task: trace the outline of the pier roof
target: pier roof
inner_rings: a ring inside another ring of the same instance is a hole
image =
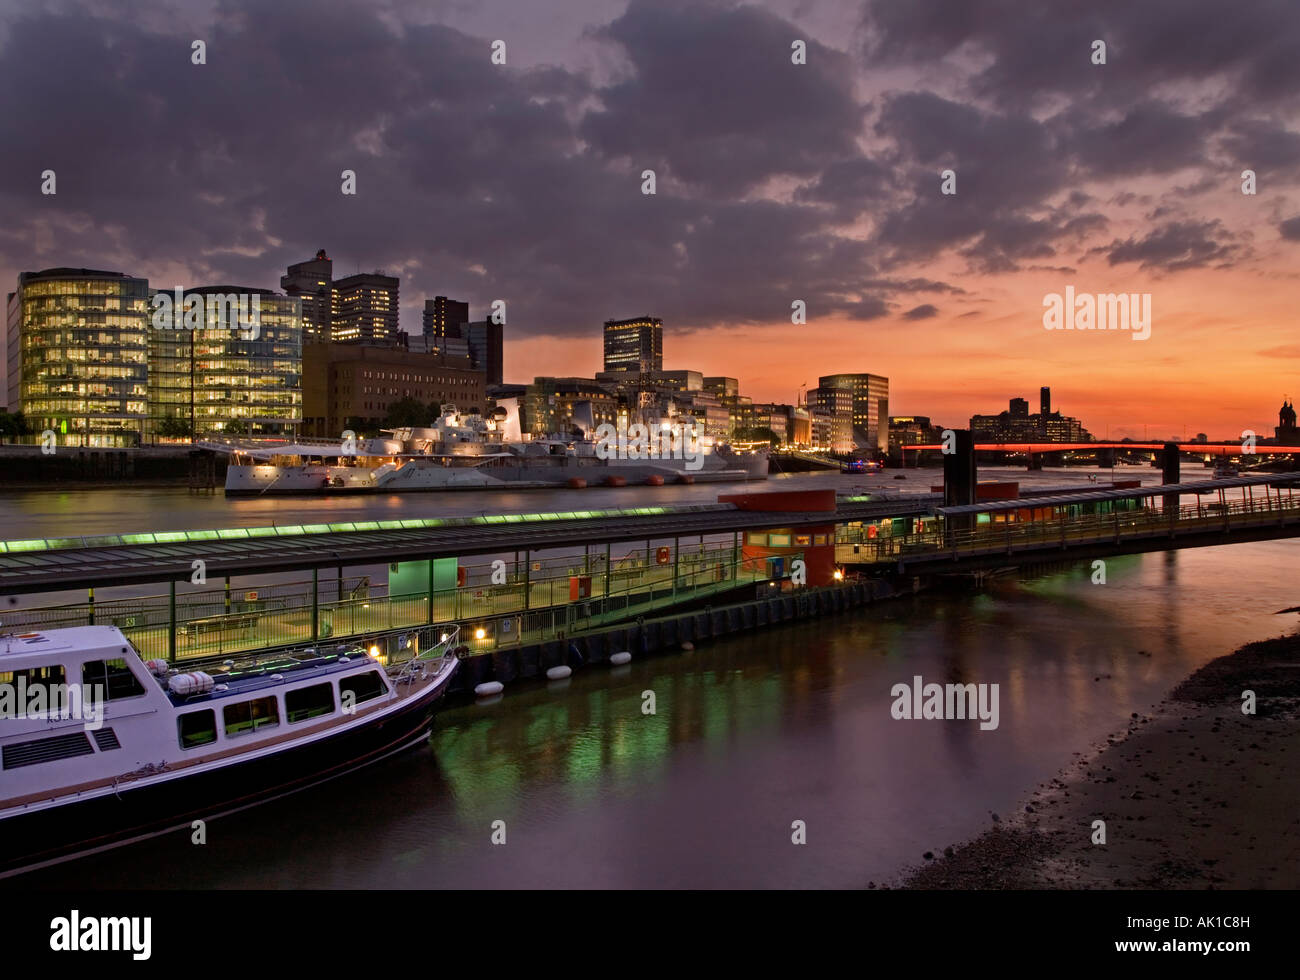
[[[0,594],[17,594],[114,585],[189,580],[196,560],[204,561],[207,576],[239,575],[546,549],[726,533],[766,527],[796,527],[926,513],[935,505],[933,494],[882,498],[867,494],[838,500],[836,512],[748,512],[729,504],[584,510],[527,514],[488,514],[466,517],[299,524],[0,541]]]

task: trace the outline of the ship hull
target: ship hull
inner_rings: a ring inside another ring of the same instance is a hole
[[[324,495],[502,489],[551,489],[565,486],[571,478],[580,478],[595,487],[610,477],[620,477],[629,484],[642,484],[657,476],[668,484],[689,476],[695,482],[736,482],[767,479],[769,462],[765,453],[741,456],[707,458],[703,465],[693,469],[684,460],[604,460],[592,457],[540,456],[474,466],[445,466],[435,461],[417,460],[375,477],[365,468],[338,466],[282,467],[262,465],[232,465],[227,469],[226,492],[228,496],[287,495]]]
[[[326,782],[427,741],[435,707],[448,688],[452,673],[410,698],[409,703],[367,725],[347,729],[318,740],[247,761],[233,760],[223,767],[157,782],[121,785],[116,792],[13,815],[0,820],[0,877],[6,877],[169,832],[190,832],[193,820],[207,821]]]

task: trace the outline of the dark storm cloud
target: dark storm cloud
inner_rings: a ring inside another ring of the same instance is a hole
[[[1170,195],[1115,186],[1128,178],[1194,169],[1186,194],[1233,182],[1247,165],[1275,184],[1300,176],[1300,137],[1278,120],[1297,79],[1296,59],[1280,57],[1300,18],[1286,5],[1244,2],[1215,20],[1204,0],[1031,5],[1001,0],[874,2],[865,5],[866,59],[827,48],[799,26],[753,4],[632,1],[614,20],[588,28],[616,69],[598,77],[564,64],[526,69],[490,64],[490,38],[402,18],[416,6],[376,7],[354,0],[216,0],[208,28],[206,11],[173,18],[171,8],[70,2],[51,10],[18,9],[0,35],[0,112],[13,136],[0,156],[0,273],[83,263],[151,276],[180,263],[194,280],[276,286],[285,266],[327,247],[340,274],[380,268],[402,275],[405,329],[418,330],[415,308],[436,292],[468,300],[478,317],[493,298],[507,299],[512,330],[587,335],[605,317],[653,312],[681,327],[785,321],[796,298],[816,316],[882,317],[929,307],[927,294],[960,291],[914,265],[957,258],[978,273],[1056,266],[1066,250],[1167,271],[1242,260],[1250,254],[1220,222],[1171,208]],[[882,65],[928,69],[946,55],[944,94],[905,84],[867,96]],[[1105,247],[1111,213],[1125,199],[1169,223]],[[1099,69],[1086,61],[1092,37],[1108,39],[1110,64]],[[1179,102],[1169,93],[1210,80],[1202,99]],[[57,170],[58,196],[39,194],[39,174]],[[341,170],[357,172],[357,197],[339,194]],[[190,64],[192,38],[208,41],[208,64]],[[940,170],[956,171],[957,195],[940,195]],[[658,171],[658,194],[641,194],[641,171]],[[791,64],[792,40],[808,42],[807,65]]]
[[[1232,242],[1234,236],[1226,230],[1218,219],[1204,222],[1172,222],[1152,231],[1144,237],[1117,241],[1095,251],[1105,256],[1110,265],[1137,262],[1140,268],[1164,271],[1175,271],[1221,264],[1231,259],[1241,248]]]
[[[1285,239],[1293,241],[1300,241],[1300,216],[1282,221],[1279,226],[1280,235]]]
[[[1199,82],[1221,75],[1225,77],[1224,92],[1239,105],[1291,100],[1300,84],[1300,62],[1293,56],[1300,47],[1300,24],[1292,0],[1246,0],[1228,5],[1219,0],[1092,0],[1087,3],[1025,3],[1020,0],[868,0],[864,5],[865,51],[871,59],[890,64],[930,62],[965,48],[978,54],[985,65],[971,76],[971,90],[1005,104],[1020,104],[1060,94],[1082,105],[1128,106],[1144,97],[1153,87],[1166,82]],[[1107,64],[1091,64],[1093,41],[1106,41]]]
[[[757,7],[633,0],[625,14],[599,33],[623,48],[633,76],[600,92],[601,109],[586,116],[581,133],[605,154],[664,170],[695,188],[733,195],[776,175],[817,176],[828,165],[855,154],[855,141],[863,110],[853,95],[853,67],[849,57],[809,39],[793,25]],[[807,64],[793,64],[791,44],[797,39],[807,42]]]
[[[494,297],[507,299],[511,323],[524,332],[586,334],[606,316],[654,311],[680,326],[782,320],[797,297],[824,315],[884,316],[893,284],[877,282],[865,242],[840,235],[837,195],[864,195],[889,176],[855,149],[861,110],[851,96],[848,58],[809,40],[809,65],[790,64],[790,41],[804,33],[761,10],[634,3],[606,29],[634,72],[607,89],[562,66],[523,70],[490,64],[490,41],[437,25],[393,27],[351,2],[223,0],[207,39],[207,65],[190,64],[190,37],[155,33],[145,19],[97,18],[90,8],[18,16],[0,58],[0,109],[23,136],[0,161],[0,183],[11,234],[0,238],[0,259],[10,272],[59,264],[101,266],[157,277],[156,265],[179,260],[197,280],[276,286],[285,266],[326,247],[336,259],[336,275],[379,268],[402,275],[405,329],[419,330],[413,307],[438,291],[469,300],[477,316]],[[817,180],[817,187],[787,203],[738,196],[753,183],[790,175]],[[653,197],[640,194],[641,169],[662,166],[667,178]],[[58,197],[40,197],[38,175],[48,167],[58,172]],[[342,170],[356,171],[358,196],[339,194]],[[49,80],[35,99],[26,80],[44,76]]]

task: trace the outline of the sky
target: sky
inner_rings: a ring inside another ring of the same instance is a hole
[[[890,410],[954,426],[1051,385],[1055,408],[1079,417],[1098,438],[1270,435],[1283,397],[1300,397],[1296,259],[1300,252],[1300,8],[1293,0],[892,0],[735,3],[706,0],[387,0],[65,0],[0,0],[0,281],[52,266],[86,266],[146,276],[155,287],[221,282],[276,289],[286,266],[327,249],[339,275],[378,270],[401,277],[401,328],[418,334],[423,300],[441,294],[468,301],[477,320],[497,298],[506,301],[506,380],[599,371],[603,320],[647,314],[664,318],[665,367],[734,377],[753,399],[793,402],[824,373],[869,372],[890,377]],[[1150,295],[1150,333],[1044,329],[1044,298],[1072,293]],[[356,195],[341,194],[342,170],[356,172]],[[55,170],[57,194],[41,194],[43,171]],[[806,304],[806,323],[791,323],[794,302]],[[194,41],[204,41],[206,64],[192,63]],[[644,194],[643,171],[655,171],[655,194]],[[493,42],[504,41],[505,64],[493,63]]]

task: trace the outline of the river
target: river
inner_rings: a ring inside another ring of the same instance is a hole
[[[859,887],[893,878],[928,852],[973,835],[1089,747],[1159,700],[1191,670],[1245,642],[1290,631],[1295,619],[1274,612],[1295,604],[1293,543],[1280,541],[1111,559],[1105,585],[1093,585],[1087,568],[998,583],[985,592],[932,592],[831,617],[728,638],[687,653],[583,670],[565,683],[520,685],[494,704],[455,703],[440,711],[428,746],[313,790],[210,823],[203,846],[179,833],[16,879],[22,887],[200,888],[555,887]],[[0,496],[0,537],[228,526],[305,519],[464,514],[490,510],[560,510],[564,492],[396,497],[372,500],[231,502],[169,490],[51,491]],[[918,674],[927,681],[999,684],[999,727],[985,732],[976,722],[894,720],[890,689]],[[582,490],[584,507],[710,501],[720,487]],[[908,481],[864,475],[790,478],[790,485],[924,489],[940,475],[908,470]],[[1007,470],[981,474],[1031,485],[1081,485],[1091,470],[1033,473]],[[791,843],[793,822],[806,827],[806,844]],[[505,844],[491,842],[496,821],[504,821]],[[1147,483],[1159,482],[1152,470],[1132,470]],[[654,714],[645,714],[646,692],[654,692]]]

